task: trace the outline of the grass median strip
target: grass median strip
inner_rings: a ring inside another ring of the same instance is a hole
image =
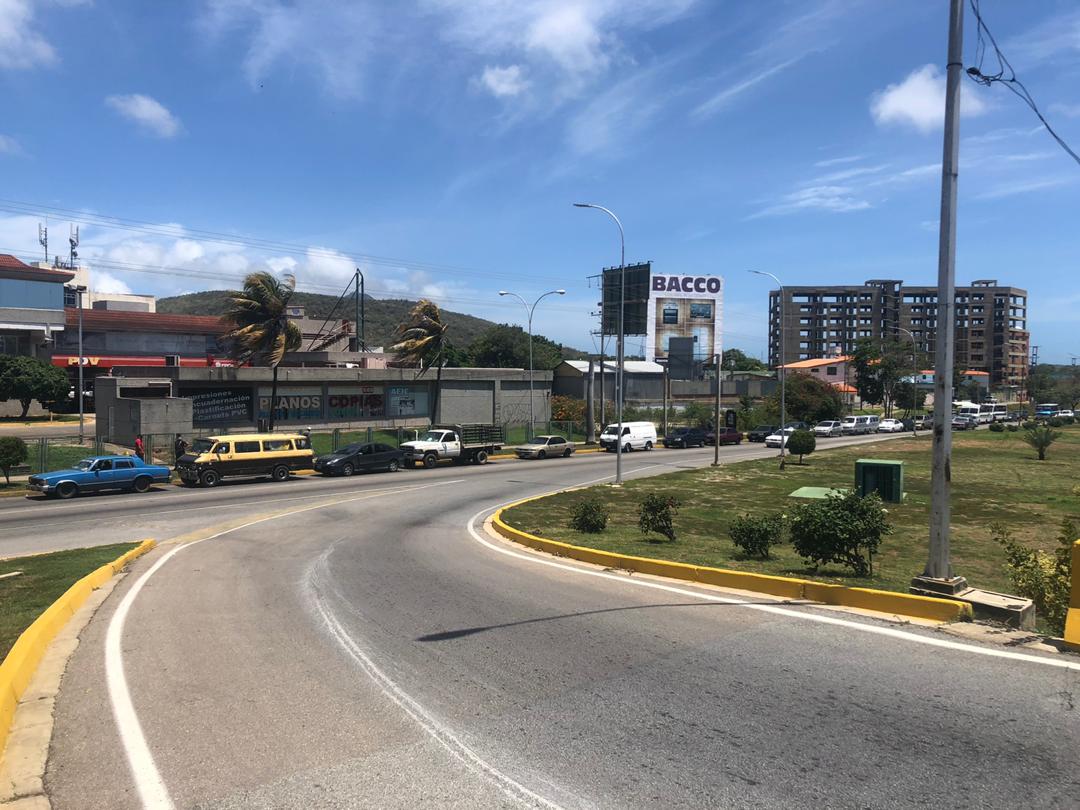
[[[501,517],[508,525],[526,532],[570,544],[624,554],[744,571],[905,592],[912,576],[921,572],[926,560],[930,477],[930,438],[902,439],[871,447],[827,448],[827,439],[819,442],[820,451],[806,458],[806,465],[791,464],[781,473],[775,459],[740,462],[720,467],[684,471],[627,482],[620,490],[605,485],[567,492],[508,508]],[[1005,524],[1018,539],[1043,549],[1053,549],[1063,516],[1080,520],[1080,498],[1072,491],[1080,477],[1080,427],[1064,428],[1045,461],[1039,461],[1017,433],[978,432],[954,435],[952,522],[952,559],[954,569],[976,586],[1009,592],[1002,550],[991,538],[990,523]],[[886,538],[874,562],[874,577],[856,577],[839,568],[810,569],[788,544],[774,548],[771,560],[749,558],[732,544],[727,529],[736,515],[786,513],[801,501],[787,496],[802,486],[849,488],[853,484],[855,459],[868,457],[906,461],[905,484],[908,494],[903,504],[887,504],[894,533]],[[643,536],[637,524],[638,506],[648,493],[677,496],[682,503],[676,521],[677,542],[655,542],[662,538]],[[606,530],[598,535],[578,532],[568,527],[572,507],[589,496],[603,501],[611,516]]]
[[[0,560],[0,575],[13,571],[22,571],[19,576],[0,579],[0,661],[4,658],[20,635],[43,612],[81,578],[140,545],[136,542],[61,551],[52,553]]]

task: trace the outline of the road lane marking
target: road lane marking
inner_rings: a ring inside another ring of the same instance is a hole
[[[559,806],[513,779],[488,762],[458,737],[453,730],[439,720],[381,669],[349,634],[328,606],[316,581],[319,576],[317,569],[325,569],[332,547],[327,549],[309,569],[305,581],[305,588],[331,636],[360,669],[375,683],[384,694],[455,758],[475,772],[495,783],[504,794],[513,800],[554,810],[562,810]]]
[[[795,619],[831,625],[915,643],[991,657],[1020,661],[1080,672],[1080,664],[1073,661],[972,645],[966,643],[925,636],[894,628],[879,626],[847,619],[794,610],[776,605],[765,605],[734,597],[726,597],[657,582],[555,561],[533,553],[523,552],[494,543],[480,535],[475,528],[476,520],[521,499],[517,498],[479,511],[467,521],[466,528],[473,539],[489,549],[508,556],[578,574],[606,579],[628,585],[649,588],[705,601],[742,606],[754,610]],[[575,486],[585,486],[607,480],[611,475]]]
[[[361,495],[328,503],[321,503],[259,518],[176,547],[165,554],[140,576],[124,596],[110,620],[105,640],[105,671],[108,691],[115,721],[142,806],[147,810],[172,810],[175,806],[156,764],[132,700],[123,663],[122,638],[125,621],[135,599],[147,581],[172,557],[191,546],[261,523],[339,504],[363,500],[377,494],[409,492],[447,484],[460,483],[462,479],[416,486],[387,488],[380,490],[370,490]]]

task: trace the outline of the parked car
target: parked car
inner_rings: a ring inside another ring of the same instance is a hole
[[[621,441],[623,452],[628,452],[632,450],[652,450],[657,440],[655,425],[651,422],[623,422],[622,441]],[[609,424],[602,433],[599,440],[601,448],[612,453],[618,449],[619,442],[617,442],[618,430],[618,424]]]
[[[705,432],[698,428],[692,427],[677,427],[664,436],[662,441],[665,448],[675,448],[703,447],[706,442],[706,436]]]
[[[887,418],[880,421],[877,427],[877,432],[884,433],[896,433],[903,432],[905,428],[903,424],[900,420],[893,418]]]
[[[719,434],[711,430],[705,433],[705,444],[712,446],[716,443],[718,435],[720,445],[731,444],[740,445],[743,438],[743,434],[735,429],[726,427],[720,429]]]
[[[331,453],[321,455],[315,458],[313,464],[315,471],[323,475],[332,476],[350,476],[357,472],[377,470],[396,471],[403,465],[403,452],[398,448],[386,444],[365,442],[347,445]]]
[[[764,440],[767,447],[773,447],[778,448],[782,446],[786,446],[787,442],[791,435],[797,428],[790,426],[784,428],[782,432],[778,431],[771,434]]]
[[[838,437],[842,435],[842,426],[840,421],[832,420],[827,420],[818,423],[814,428],[813,433],[818,437]]]
[[[843,435],[857,435],[868,434],[876,432],[879,421],[879,417],[875,415],[852,415],[844,418],[842,422],[842,431]]]
[[[166,466],[149,464],[134,456],[98,456],[81,460],[74,468],[32,475],[28,479],[28,490],[66,499],[82,493],[112,490],[128,490],[141,493],[148,491],[155,484],[168,484],[171,470]]]
[[[1070,409],[1063,409],[1059,410],[1057,416],[1060,418],[1074,418],[1074,411]]]
[[[933,414],[925,414],[915,417],[915,430],[924,429],[932,429],[933,425]]]
[[[975,429],[978,423],[977,417],[969,415],[957,415],[952,418],[951,424],[952,430],[962,430]]]
[[[425,434],[412,441],[402,443],[403,462],[406,466],[415,467],[420,464],[429,469],[434,468],[442,459],[450,459],[452,463],[466,463],[486,464],[490,456],[498,452],[504,443],[504,431],[501,425],[482,423],[433,425]]]
[[[541,459],[554,456],[569,457],[575,450],[573,443],[567,441],[564,437],[555,435],[535,436],[529,443],[514,448],[516,455],[522,459],[532,458]]]
[[[751,442],[765,442],[767,437],[776,431],[779,426],[773,425],[760,425],[747,433],[747,439]]]

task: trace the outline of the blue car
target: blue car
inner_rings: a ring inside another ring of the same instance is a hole
[[[129,490],[142,493],[148,491],[154,483],[168,484],[171,470],[165,466],[148,464],[135,456],[97,456],[81,460],[74,468],[29,476],[28,487],[31,491],[66,499],[85,492],[96,492],[108,490]]]

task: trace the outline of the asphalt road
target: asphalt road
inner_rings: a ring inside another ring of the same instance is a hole
[[[477,519],[499,503],[610,475],[611,456],[583,456],[566,461],[516,462],[321,481],[159,495],[153,515],[132,496],[83,500],[88,511],[55,516],[55,534],[70,520],[88,537],[102,529],[85,521],[140,527],[175,509],[178,534],[226,519],[249,523],[199,543],[165,545],[137,563],[85,630],[62,685],[46,782],[55,808],[196,807],[903,807],[946,804],[959,807],[1073,807],[1080,788],[1076,767],[1080,728],[1073,705],[1080,669],[1061,669],[1061,660],[946,640],[930,629],[905,628],[801,605],[716,601],[717,592],[560,563],[487,538]],[[624,466],[631,477],[709,463],[711,450],[631,454]],[[764,452],[745,446],[723,449],[726,461]]]

